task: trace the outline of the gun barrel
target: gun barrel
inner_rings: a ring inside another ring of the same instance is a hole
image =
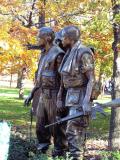
[[[116,98],[118,99],[115,99],[109,102],[101,104],[101,105],[103,108],[110,107],[116,107],[114,108],[119,107],[120,107],[120,98]]]
[[[67,116],[64,118],[62,118],[55,122],[51,124],[45,126],[45,128],[51,127],[58,124],[61,124],[70,120],[78,118],[83,115],[85,114],[83,112],[79,112],[79,113],[72,115]]]
[[[79,112],[79,113],[72,115],[67,116],[64,118],[62,118],[51,124],[46,125],[45,128],[51,127],[58,124],[61,124],[70,120],[78,118],[83,115],[85,114],[83,112]],[[103,108],[110,107],[120,107],[120,98],[116,99],[115,99],[109,102],[101,104],[99,105],[102,106]]]

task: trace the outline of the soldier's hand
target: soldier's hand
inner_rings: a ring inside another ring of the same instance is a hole
[[[82,108],[83,108],[84,115],[90,115],[91,113],[91,108],[90,103],[86,102],[83,102]]]
[[[57,103],[57,111],[58,113],[63,111],[65,107],[63,106],[63,102],[58,100]]]
[[[32,96],[30,95],[25,99],[24,104],[24,106],[29,106],[31,102],[32,98]]]

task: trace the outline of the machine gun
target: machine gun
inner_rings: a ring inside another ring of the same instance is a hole
[[[98,112],[103,115],[105,116],[108,115],[104,112],[104,108],[111,107],[115,107],[113,108],[120,107],[120,99],[115,99],[111,101],[103,104],[99,103],[95,102],[97,103],[90,104],[92,105],[91,109],[92,108],[91,116],[93,120],[94,119],[96,118],[96,113]],[[76,114],[70,115],[63,118],[59,119],[55,122],[51,124],[45,126],[45,128],[51,127],[55,125],[59,125],[70,120],[78,118],[84,115],[84,113],[83,112],[79,112]]]

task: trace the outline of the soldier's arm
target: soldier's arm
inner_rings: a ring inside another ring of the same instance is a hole
[[[56,62],[57,66],[57,70],[59,70],[60,65],[64,56],[65,55],[61,53],[57,58]]]
[[[57,97],[57,107],[60,108],[63,106],[63,98],[62,100],[64,89],[63,80],[62,79],[62,75],[58,75],[60,76],[60,86],[59,91]],[[57,62],[57,68],[59,69],[61,63],[64,56],[65,55],[60,55],[59,57],[58,55]]]
[[[40,87],[40,78],[38,74],[39,71],[40,59],[39,57],[38,67],[35,74],[35,85],[30,94],[32,99],[33,99],[34,94]]]
[[[63,80],[61,75],[60,87],[59,90],[57,97],[57,105],[59,108],[62,107],[63,102],[63,98],[61,97],[63,97],[64,89]]]
[[[91,96],[95,80],[94,69],[94,60],[92,55],[88,53],[84,53],[84,55],[82,57],[82,71],[86,76],[88,80],[86,91],[85,98],[84,96],[83,104],[87,113],[87,110],[89,113],[89,109],[90,109],[88,104],[90,101]]]
[[[36,77],[35,85],[30,94],[30,97],[33,99],[35,92],[41,87],[40,78],[39,67],[41,62],[41,58],[44,57],[44,51],[42,51],[39,57],[38,66],[37,70]]]
[[[29,104],[30,104],[32,99],[33,99],[35,93],[40,87],[39,82],[37,78],[38,75],[39,63],[38,66],[37,70],[35,74],[35,83],[34,87],[31,91],[27,98],[25,99],[24,104],[25,106],[29,106]],[[40,60],[39,58],[39,62],[40,64]]]
[[[30,94],[31,94],[31,95],[32,100],[35,93],[40,87],[39,85],[35,85]]]
[[[24,102],[24,106],[29,106],[31,102],[31,101],[33,98],[35,93],[40,87],[39,86],[35,86],[32,90],[27,98],[26,98]]]

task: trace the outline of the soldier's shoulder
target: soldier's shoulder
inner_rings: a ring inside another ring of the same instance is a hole
[[[90,48],[83,44],[81,44],[78,49],[82,52],[90,52],[91,53],[92,52]]]
[[[57,55],[58,54],[65,54],[65,53],[59,46],[55,45],[54,44],[53,48]]]
[[[93,53],[91,49],[85,45],[81,44],[78,49],[78,54],[79,52],[80,56],[86,55],[93,56]]]

